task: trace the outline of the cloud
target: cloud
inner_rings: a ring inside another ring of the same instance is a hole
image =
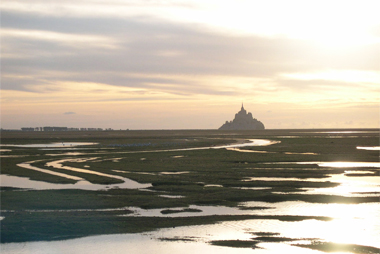
[[[64,115],[72,115],[77,113],[70,111],[69,112],[65,112]]]
[[[123,19],[119,18],[63,17],[42,16],[29,14],[23,15],[19,13],[5,11],[2,15],[2,26],[5,33],[2,37],[3,51],[2,69],[5,79],[1,89],[20,90],[28,91],[32,85],[43,84],[53,84],[59,81],[105,83],[109,85],[149,89],[176,94],[226,94],[225,87],[212,84],[224,79],[229,80],[236,79],[236,87],[240,79],[255,79],[259,78],[275,80],[277,75],[322,71],[328,69],[376,69],[377,65],[371,46],[357,47],[353,50],[343,51],[338,50],[334,51],[326,50],[315,43],[281,37],[241,36],[229,36],[225,34],[215,33],[185,24],[176,24],[150,18],[131,17]],[[268,82],[264,82],[262,88],[267,92]],[[260,92],[260,86],[256,84],[255,89]],[[233,84],[229,92],[234,95]],[[219,77],[213,82],[209,77]],[[280,88],[282,83],[276,83]],[[353,57],[359,61],[352,61]]]
[[[175,1],[126,1],[114,0],[104,3],[97,1],[49,1],[3,0],[2,5],[1,21],[2,41],[1,45],[2,55],[1,92],[3,112],[27,105],[35,105],[36,112],[44,112],[37,108],[42,105],[51,105],[52,114],[63,112],[74,104],[93,113],[95,105],[106,113],[111,104],[131,105],[139,108],[150,103],[156,106],[166,102],[173,102],[169,108],[180,103],[187,108],[198,102],[223,105],[243,100],[265,105],[292,102],[298,107],[306,109],[316,105],[342,105],[346,106],[373,105],[379,102],[378,79],[378,56],[379,40],[364,44],[347,44],[343,47],[330,47],[320,41],[292,36],[286,29],[303,30],[305,34],[323,34],[325,30],[317,30],[319,21],[326,25],[326,19],[315,19],[310,27],[305,30],[305,24],[282,9],[273,10],[273,4],[256,4],[258,8],[238,8],[254,1],[239,2]],[[372,16],[371,12],[366,20],[361,20],[349,36],[355,36],[355,31],[362,27],[360,22],[369,22]],[[297,15],[305,15],[311,11],[309,6],[305,12],[295,8]],[[269,7],[280,16],[276,18],[273,12],[259,11]],[[256,31],[271,24],[274,30]],[[277,28],[284,28],[284,34],[276,33]],[[333,36],[323,40],[334,40],[340,33]],[[312,14],[323,17],[323,11]],[[286,14],[288,19],[276,19]],[[268,107],[265,111],[277,111]],[[287,26],[291,20],[294,26]],[[343,22],[337,15],[333,17]],[[373,32],[374,37],[379,35]]]

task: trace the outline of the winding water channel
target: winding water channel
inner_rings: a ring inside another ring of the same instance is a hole
[[[181,253],[185,254],[196,253],[220,253],[224,254],[237,253],[241,254],[250,253],[323,253],[318,251],[297,247],[287,243],[276,243],[264,242],[259,244],[260,249],[218,247],[209,244],[210,241],[232,239],[249,240],[255,237],[252,232],[272,232],[282,236],[304,239],[293,243],[309,243],[311,239],[318,239],[331,242],[355,244],[380,248],[380,203],[342,204],[331,204],[309,203],[298,201],[276,203],[256,202],[242,202],[238,207],[261,207],[262,209],[252,210],[218,206],[190,206],[189,208],[199,212],[181,212],[182,207],[176,208],[179,212],[167,214],[162,213],[163,209],[151,209],[147,210],[136,207],[126,207],[121,209],[132,210],[134,214],[128,214],[124,216],[161,217],[174,217],[224,215],[285,215],[324,216],[331,217],[332,221],[321,221],[313,219],[291,222],[265,219],[224,222],[211,225],[204,225],[161,229],[154,232],[138,234],[102,235],[62,241],[15,243],[1,244],[1,253],[12,254],[27,254],[31,253],[52,254],[71,253],[75,254],[92,253],[127,253],[152,254]],[[73,189],[98,190],[108,188],[130,188],[143,189],[152,185],[142,184],[117,175],[105,174],[88,169],[64,166],[64,162],[73,162],[77,160],[88,161],[95,160],[96,156],[77,159],[70,157],[47,162],[45,166],[68,171],[65,173],[59,173],[52,170],[42,169],[32,165],[34,161],[27,161],[17,165],[24,168],[71,179],[79,181],[74,184],[54,184],[32,180],[25,178],[5,175],[1,175],[1,186],[36,189]],[[329,175],[329,181],[340,183],[338,187],[328,188],[312,188],[304,190],[309,194],[321,194],[351,196],[369,196],[373,193],[380,194],[380,174],[369,177],[363,176],[347,176],[355,171],[348,171],[342,174]],[[265,139],[253,139],[243,143],[220,146],[162,150],[122,152],[126,153],[140,153],[197,150],[206,149],[226,149],[232,152],[249,152],[266,153],[266,151],[256,151],[243,148],[253,146],[265,146],[272,145],[279,142]],[[316,164],[321,167],[344,168],[371,168],[376,171],[358,171],[369,174],[379,172],[380,162],[323,162],[309,161],[302,164]],[[123,180],[122,184],[103,185],[90,183],[79,177],[70,175],[71,171],[97,175]],[[279,180],[284,181],[303,181],[299,179],[266,177],[252,177],[243,181],[252,181],[256,180],[265,181]],[[357,147],[366,150],[377,150],[377,148],[365,147]],[[327,179],[308,179],[314,181],[324,181]],[[43,213],[38,211],[27,211],[33,213]],[[180,172],[176,174],[185,174],[189,172]],[[182,198],[173,196],[166,198]],[[280,165],[288,162],[279,162]],[[176,241],[164,239],[177,239]],[[160,172],[163,174],[171,172]]]
[[[74,184],[55,184],[38,181],[34,181],[26,178],[6,175],[1,175],[1,186],[6,187],[24,188],[41,190],[46,189],[72,189],[95,190],[99,190],[107,188],[121,188],[136,189],[147,188],[151,186],[150,184],[142,184],[124,177],[102,173],[91,170],[66,166],[62,163],[69,162],[81,161],[81,162],[94,160],[97,158],[95,157],[94,157],[76,159],[70,158],[47,162],[45,166],[59,169],[63,169],[69,171],[66,173],[59,173],[52,170],[39,168],[32,165],[35,161],[29,161],[17,164],[17,166],[24,168],[75,180],[79,181]],[[258,146],[266,146],[278,143],[278,141],[274,141],[263,139],[250,139],[248,141],[219,146],[198,147],[192,148],[174,149],[143,151],[120,152],[123,153],[153,153],[179,151],[204,150],[207,149],[237,149],[245,147]],[[91,183],[79,177],[70,175],[70,171],[78,172],[97,175],[107,177],[119,179],[124,182],[120,184],[114,184],[104,185]],[[85,145],[95,145],[98,143],[91,143],[68,142],[64,143],[40,144],[18,145],[6,145],[11,146],[30,148],[44,148],[48,147],[53,148],[61,148]],[[83,155],[88,153],[69,153],[68,156]],[[106,154],[105,151],[102,155]]]

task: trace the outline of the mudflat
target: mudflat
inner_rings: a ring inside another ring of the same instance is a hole
[[[352,189],[345,193],[338,191],[344,182],[333,179],[379,179],[379,131],[375,129],[312,130],[219,131],[215,130],[179,130],[43,132],[1,131],[1,173],[3,177],[1,184],[1,243],[67,239],[93,235],[146,232],[158,229],[192,225],[202,225],[235,220],[262,220],[297,221],[308,220],[331,221],[332,217],[319,215],[307,216],[299,214],[277,214],[271,204],[286,202],[303,202],[311,204],[356,204],[379,203],[379,185],[375,185],[371,191],[356,191]],[[209,244],[243,247],[255,247],[266,239],[258,237],[251,241],[235,240],[216,241]],[[202,207],[220,208],[220,212],[208,213]],[[318,246],[323,250],[335,244],[321,242]],[[147,211],[147,215],[136,213],[135,208]],[[262,214],[266,210],[274,210],[272,215]],[[327,162],[343,163],[326,166],[322,164]],[[251,206],[251,202],[260,202],[261,206]],[[149,214],[154,210],[161,211],[159,215]],[[283,237],[276,240],[285,241],[290,238]],[[268,140],[273,142],[256,142],[259,140]]]

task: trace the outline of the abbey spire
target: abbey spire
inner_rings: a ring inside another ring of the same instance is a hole
[[[244,109],[243,102],[242,103],[242,104],[240,112],[236,113],[239,114],[241,114],[246,115],[247,113],[248,112]]]
[[[248,112],[244,109],[244,106],[242,102],[241,110],[237,113],[236,112],[235,117],[233,121],[228,121],[219,128],[219,130],[261,130],[265,129],[264,124],[256,119],[252,117],[252,113]]]

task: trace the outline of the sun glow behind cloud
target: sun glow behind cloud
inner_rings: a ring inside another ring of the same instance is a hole
[[[95,1],[80,0],[76,1],[28,1],[24,0],[12,1],[6,0],[1,2],[3,10],[19,11],[27,13],[36,13],[47,15],[90,17],[107,17],[111,16],[123,18],[140,16],[153,17],[178,22],[190,23],[212,29],[216,29],[221,32],[237,34],[257,34],[265,36],[286,36],[299,39],[307,39],[319,41],[334,46],[365,44],[379,42],[379,37],[375,34],[379,24],[378,11],[379,3],[375,0],[352,1],[338,0],[305,1],[299,0],[282,1],[278,0],[261,1],[243,0],[235,1],[225,0],[220,1],[210,0],[206,1],[196,0],[185,0],[173,2],[163,1],[151,1],[147,2],[131,0]]]
[[[6,0],[1,2],[2,14],[2,91],[1,95],[3,123],[11,125],[12,114],[17,114],[17,105],[50,105],[50,112],[79,112],[73,118],[86,112],[74,109],[74,104],[81,108],[116,111],[115,103],[140,111],[142,115],[151,116],[146,105],[155,105],[153,110],[158,117],[160,111],[169,110],[179,123],[187,121],[182,111],[193,116],[194,128],[215,128],[237,112],[230,107],[243,101],[249,110],[250,104],[254,115],[267,124],[267,128],[302,127],[305,122],[310,127],[352,127],[344,123],[354,122],[356,127],[379,127],[380,83],[378,65],[378,52],[380,41],[380,19],[378,15],[378,1],[228,1],[128,1],[120,0],[106,1],[46,1]],[[313,117],[307,116],[307,110],[320,109],[319,113],[326,116],[323,123],[313,123]],[[341,119],[337,122],[326,122],[339,112]],[[206,111],[215,115],[204,123]],[[174,128],[187,128],[188,124],[177,124]],[[135,128],[145,128],[142,120]],[[162,126],[157,117],[157,129]],[[283,117],[284,112],[289,118]]]
[[[40,84],[27,86],[30,92],[18,91],[19,92],[11,91],[2,91],[2,98],[3,102],[10,102],[15,99],[15,94],[17,94],[17,101],[21,104],[26,104],[35,103],[36,100],[40,100],[43,103],[50,103],[54,104],[63,103],[82,102],[119,101],[145,99],[147,97],[151,100],[168,100],[176,98],[173,94],[147,89],[123,87],[112,86],[107,84],[82,82],[55,81],[57,82],[47,82]]]
[[[371,71],[349,70],[329,70],[329,71],[309,73],[297,73],[285,74],[282,76],[303,80],[317,80],[315,79],[323,80],[338,81],[359,83],[367,83],[372,84],[376,87],[380,82],[380,72]]]
[[[48,31],[30,30],[8,29],[2,29],[1,32],[2,36],[10,38],[15,38],[35,40],[44,41],[49,41],[61,43],[71,47],[80,47],[84,48],[89,46],[93,47],[109,49],[117,49],[116,43],[111,39],[103,36],[85,35],[76,34],[60,33]]]
[[[329,46],[349,46],[379,42],[379,38],[373,34],[373,29],[376,29],[379,21],[377,9],[380,5],[377,1],[304,1],[300,0],[282,1],[272,0],[264,2],[263,1],[214,1],[211,5],[209,1],[203,2],[198,2],[199,9],[192,12],[172,12],[173,19],[184,19],[188,22],[200,22],[219,29],[221,31],[238,34],[258,34],[264,36],[284,36],[293,38],[317,41]]]

